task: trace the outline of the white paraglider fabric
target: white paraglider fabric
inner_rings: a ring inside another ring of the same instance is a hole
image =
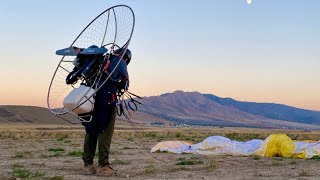
[[[193,144],[187,142],[181,141],[168,141],[160,142],[154,146],[151,150],[151,152],[169,152],[178,154],[187,153],[199,154],[208,155],[220,155],[243,156],[263,156],[267,157],[278,156],[284,157],[307,158],[311,158],[316,156],[320,156],[320,141],[317,142],[313,141],[292,141],[287,135],[283,134],[272,134],[264,140],[259,139],[255,139],[248,141],[244,142],[234,141],[228,138],[220,136],[212,136],[207,138],[202,142],[193,145]]]

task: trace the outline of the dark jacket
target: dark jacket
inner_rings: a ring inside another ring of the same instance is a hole
[[[87,133],[102,133],[107,127],[111,119],[114,115],[116,106],[116,94],[118,87],[119,89],[119,84],[122,79],[129,80],[127,69],[127,65],[125,61],[121,59],[116,69],[115,68],[117,64],[119,59],[114,56],[110,58],[110,64],[105,73],[103,74],[99,83],[103,83],[111,72],[115,69],[110,79],[108,79],[94,97],[95,101],[94,105],[94,109],[92,113],[92,118],[91,122],[82,123],[84,124]]]

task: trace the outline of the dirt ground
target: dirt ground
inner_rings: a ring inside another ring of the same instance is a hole
[[[114,168],[118,170],[118,175],[108,178],[109,179],[320,179],[320,173],[319,169],[320,161],[315,159],[310,160],[296,159],[251,157],[209,156],[186,154],[179,155],[167,153],[149,153],[150,149],[159,141],[165,140],[167,136],[149,133],[139,136],[131,132],[116,130],[113,140],[110,157],[110,161]],[[65,130],[61,131],[48,129],[44,130],[4,130],[0,128],[0,179],[23,179],[23,177],[30,177],[26,179],[50,179],[54,180],[69,179],[107,179],[94,175],[83,175],[81,170],[83,165],[81,158],[83,138],[83,130]],[[175,138],[182,136],[175,135]],[[175,129],[175,134],[179,131]]]

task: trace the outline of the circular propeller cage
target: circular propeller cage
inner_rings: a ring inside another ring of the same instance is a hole
[[[118,5],[107,9],[90,22],[77,37],[70,46],[70,48],[74,47],[81,48],[87,48],[92,45],[95,45],[99,47],[104,47],[108,49],[107,54],[112,54],[115,50],[121,49],[121,53],[119,55],[119,60],[116,65],[117,67],[128,47],[133,33],[135,22],[135,18],[133,10],[129,6],[123,5]],[[49,110],[57,116],[70,122],[70,118],[78,120],[72,122],[82,122],[83,119],[77,115],[74,111],[75,110],[91,98],[105,83],[109,79],[113,72],[110,72],[106,80],[102,83],[92,83],[91,88],[95,89],[95,93],[89,96],[86,96],[83,101],[72,108],[65,108],[63,104],[64,98],[74,89],[80,86],[82,82],[80,79],[75,83],[71,85],[66,85],[66,78],[73,70],[74,66],[73,62],[76,57],[74,56],[68,56],[64,55],[60,61],[56,69],[51,81],[48,92],[47,103]],[[99,78],[102,74],[104,64],[101,63],[97,71],[97,76],[95,76],[94,82],[98,82]]]

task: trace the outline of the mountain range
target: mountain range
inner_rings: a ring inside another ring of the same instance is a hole
[[[320,111],[302,109],[280,104],[270,103],[244,102],[235,100],[231,98],[223,98],[210,94],[202,94],[198,92],[190,92],[176,91],[172,93],[166,93],[159,96],[144,97],[136,100],[143,102],[138,107],[138,112],[132,113],[135,121],[147,123],[156,122],[164,122],[170,124],[177,124],[205,126],[221,126],[244,127],[267,128],[311,129],[320,129]],[[66,122],[61,120],[50,113],[46,108],[27,106],[2,106],[0,108],[0,123],[20,122],[31,123],[60,124],[65,124]]]
[[[204,125],[221,126],[259,127],[266,128],[316,129],[320,128],[320,111],[316,111],[301,109],[280,104],[270,103],[262,103],[237,101],[231,98],[223,98],[210,94],[202,94],[198,92],[192,92],[174,91],[176,92],[163,94],[159,96],[145,97],[143,101],[146,107],[141,106],[141,111],[166,120],[180,124]]]

